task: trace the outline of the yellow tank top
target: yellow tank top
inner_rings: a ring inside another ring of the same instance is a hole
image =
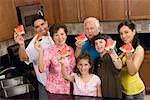
[[[138,72],[134,75],[132,76],[128,74],[128,70],[126,65],[125,67],[126,57],[124,57],[122,58],[121,56],[123,65],[124,66],[121,70],[121,80],[122,88],[123,86],[122,92],[128,95],[132,95],[137,94],[143,91],[145,88],[144,84],[140,77]]]

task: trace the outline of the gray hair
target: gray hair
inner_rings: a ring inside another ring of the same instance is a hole
[[[99,30],[100,26],[100,23],[98,19],[94,17],[89,17],[85,19],[84,22],[84,27],[85,27],[87,23],[91,22],[95,23],[95,24]]]

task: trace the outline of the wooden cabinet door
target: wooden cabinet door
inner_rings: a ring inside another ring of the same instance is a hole
[[[127,7],[127,1],[125,0],[102,0],[102,4],[103,12],[102,10],[103,14],[103,19],[104,21],[115,20],[124,20],[127,16],[127,9],[126,11]]]
[[[15,5],[14,0],[0,0],[0,41],[8,40],[9,39],[13,38],[14,27],[18,24],[17,16],[16,12],[16,8]]]
[[[150,73],[150,66],[149,68],[150,64],[150,50],[146,50],[148,51],[145,51],[144,58],[144,60],[142,64],[140,69],[140,73],[141,77],[145,84],[146,89],[145,90],[150,92],[150,77],[149,79]]]
[[[53,9],[54,3],[53,5],[53,0],[41,0],[41,5],[43,6],[44,16],[50,25],[55,23],[54,14]]]
[[[132,19],[149,19],[150,17],[150,0],[128,0],[129,10],[129,18]]]
[[[101,9],[101,0],[59,0],[60,18],[61,22],[69,23],[82,22],[83,22],[84,19],[89,16],[93,16],[99,19],[101,19],[101,14],[102,16]]]
[[[40,0],[15,0],[15,5],[18,6],[22,6],[35,4],[40,3]]]
[[[101,0],[80,0],[80,22],[83,22],[84,19],[89,16],[93,16],[101,20],[102,18],[102,13]]]
[[[17,6],[21,6],[28,5],[28,0],[15,0],[15,5]]]
[[[28,0],[29,4],[36,4],[40,3],[40,0]]]
[[[70,23],[79,22],[80,18],[79,7],[79,0],[59,0],[59,6],[60,14],[60,18],[61,22],[68,23]]]

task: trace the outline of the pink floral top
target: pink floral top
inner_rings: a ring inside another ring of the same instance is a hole
[[[61,66],[58,60],[59,53],[58,52],[60,51],[60,47],[59,49],[55,44],[54,46],[50,48],[46,51],[44,53],[44,65],[45,63],[44,70],[49,72],[48,73],[46,84],[46,90],[50,92],[50,93],[61,94],[70,94],[70,82],[64,79],[61,72]],[[65,65],[68,72],[68,73],[72,73],[73,69],[75,65],[75,62],[74,51],[70,46],[66,45],[65,46],[69,47],[70,51],[70,55],[66,57],[65,58]]]

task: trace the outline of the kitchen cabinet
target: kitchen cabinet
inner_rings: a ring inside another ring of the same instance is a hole
[[[144,89],[148,92],[150,92],[150,76],[149,78],[150,74],[150,50],[146,50],[148,51],[145,51],[144,58],[144,60],[141,67],[140,72],[141,77],[145,84],[146,89]]]
[[[44,15],[46,19],[50,25],[55,23],[55,21],[56,23],[55,18],[53,10],[53,7],[57,4],[52,3],[56,0],[41,0],[41,4],[43,7]]]
[[[84,19],[89,16],[93,16],[99,18],[97,19],[101,19],[102,18],[101,5],[101,0],[58,0],[59,5],[58,9],[60,10],[57,12],[60,12],[60,21],[66,23],[72,23],[79,22],[83,22]]]
[[[102,9],[103,14],[102,12],[103,18],[104,21],[115,20],[122,20],[126,18],[127,17],[126,14],[126,10],[125,10],[127,6],[126,3],[127,3],[126,0],[102,0],[102,5],[103,11]]]
[[[40,3],[40,0],[15,0],[15,5],[18,6],[22,6],[35,4]]]
[[[14,5],[14,0],[0,0],[0,41],[8,40],[9,39],[13,38],[14,26],[16,26],[18,23],[17,17],[15,3]]]
[[[132,19],[149,19],[150,17],[150,1],[148,0],[114,0],[116,1],[112,0],[102,0],[102,4],[103,12],[102,10],[103,19],[104,21],[115,20],[120,20],[129,19],[127,18]]]
[[[129,12],[129,18],[132,19],[150,19],[150,0],[128,0]]]

